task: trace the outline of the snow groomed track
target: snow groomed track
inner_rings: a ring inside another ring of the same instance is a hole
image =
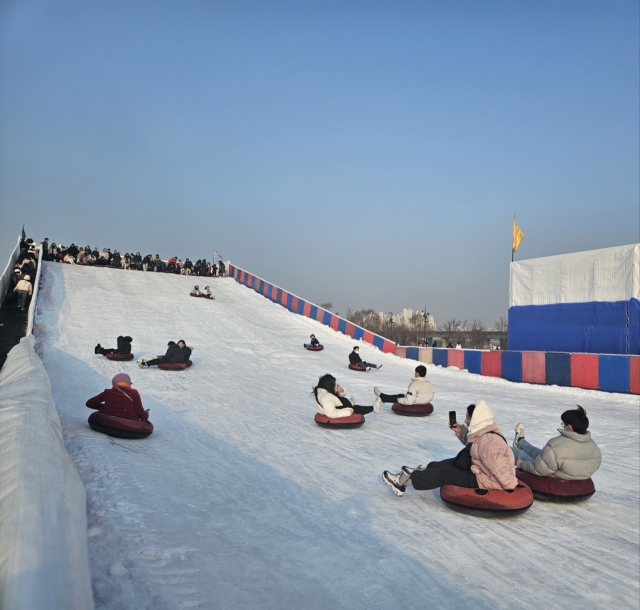
[[[537,608],[637,608],[639,601],[639,397],[556,387],[524,385],[428,366],[428,374],[436,389],[435,414],[421,419],[399,417],[385,408],[357,430],[324,430],[313,423],[315,408],[308,392],[321,373],[332,372],[362,405],[373,402],[373,384],[388,392],[405,389],[416,363],[396,358],[362,344],[363,359],[384,363],[383,369],[365,374],[347,371],[346,362],[353,340],[272,303],[230,279],[211,280],[216,301],[189,298],[192,278],[45,263],[35,329],[39,352],[49,374],[68,449],[82,477],[88,494],[89,548],[96,608]],[[380,479],[381,471],[452,456],[461,447],[447,427],[448,410],[461,411],[479,397],[488,401],[508,439],[517,421],[525,421],[528,441],[541,444],[556,433],[562,411],[580,402],[589,412],[592,432],[604,455],[603,466],[594,477],[597,493],[580,506],[535,503],[525,515],[511,520],[488,521],[454,513],[444,506],[437,493],[409,491],[402,500],[393,496]],[[154,434],[144,441],[128,441],[99,435],[88,428],[86,399],[108,387],[110,378],[120,370],[130,373],[155,426]],[[178,372],[138,369],[134,363],[112,362],[93,354],[94,344],[110,345],[122,332],[133,336],[135,357],[162,352],[168,340],[184,338],[193,349],[193,368]],[[312,331],[326,347],[322,353],[310,353],[301,347]]]

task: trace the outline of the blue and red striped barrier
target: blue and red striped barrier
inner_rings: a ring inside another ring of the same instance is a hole
[[[384,337],[377,335],[257,277],[229,263],[228,272],[230,277],[286,308],[293,313],[313,319],[356,340],[361,340],[377,347],[385,353],[393,353],[399,357],[447,367],[454,366],[472,373],[501,378],[516,382],[568,386],[612,392],[640,394],[640,356],[558,352],[469,350],[407,346],[398,346]]]
[[[356,340],[361,340],[377,347],[384,353],[394,353],[396,347],[395,343],[381,336],[377,335],[311,303],[243,270],[232,264],[228,264],[228,275],[238,282],[256,291],[273,302],[281,305],[293,313],[313,319]]]
[[[425,363],[449,367],[454,366],[469,372],[486,376],[500,377],[509,381],[575,387],[612,392],[640,394],[640,356],[632,355],[616,355],[583,353],[465,350],[446,348],[432,348],[397,346],[394,353],[398,357],[419,360]]]

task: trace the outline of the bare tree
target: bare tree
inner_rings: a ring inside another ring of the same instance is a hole
[[[485,325],[482,320],[478,319],[474,319],[471,329],[470,336],[470,347],[476,349],[483,349],[487,341],[486,329]]]
[[[333,303],[331,302],[323,302],[325,303],[320,303],[319,306],[323,309],[328,311],[332,311],[333,305]]]
[[[462,321],[462,320],[454,318],[450,318],[444,322],[442,329],[442,336],[447,345],[452,344],[453,341],[461,343],[464,337],[462,332],[465,328],[467,324],[467,320]]]
[[[494,325],[495,323],[495,330],[502,331],[507,331],[508,329],[508,321],[506,317],[502,315],[499,319],[495,320]]]

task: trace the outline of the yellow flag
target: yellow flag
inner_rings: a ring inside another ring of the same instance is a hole
[[[524,238],[524,233],[517,224],[515,214],[514,216],[513,224],[512,247],[512,252],[516,252],[520,244]]]

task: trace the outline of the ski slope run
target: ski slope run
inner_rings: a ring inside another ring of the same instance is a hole
[[[230,279],[211,279],[215,302],[188,297],[194,278],[45,263],[35,331],[39,353],[49,374],[68,449],[84,481],[88,493],[89,551],[97,609],[258,608],[352,609],[367,608],[637,608],[639,603],[639,397],[567,388],[526,385],[429,366],[428,375],[436,388],[435,413],[428,418],[406,418],[393,414],[387,405],[357,430],[326,430],[315,425],[311,387],[325,371],[336,375],[359,404],[372,404],[374,384],[388,392],[405,390],[416,365],[362,344],[361,357],[385,366],[366,375],[346,369],[353,340],[313,321],[293,314]],[[579,402],[588,410],[593,437],[601,447],[605,462],[594,478],[597,494],[585,504],[559,505],[536,502],[525,515],[509,520],[487,520],[454,513],[441,502],[438,492],[409,492],[397,499],[381,481],[381,471],[451,457],[462,448],[447,427],[449,409],[462,414],[467,404],[481,398],[488,401],[509,440],[518,421],[526,422],[526,439],[540,446],[557,433],[561,412]],[[116,439],[89,430],[85,400],[109,387],[112,375],[129,372],[155,427],[154,435],[143,441]],[[164,353],[168,340],[184,339],[193,349],[193,368],[178,373],[136,367],[135,362],[117,363],[93,354],[96,343],[112,347],[118,334],[131,334],[136,357]],[[317,354],[303,350],[302,344],[314,331],[326,348]]]

